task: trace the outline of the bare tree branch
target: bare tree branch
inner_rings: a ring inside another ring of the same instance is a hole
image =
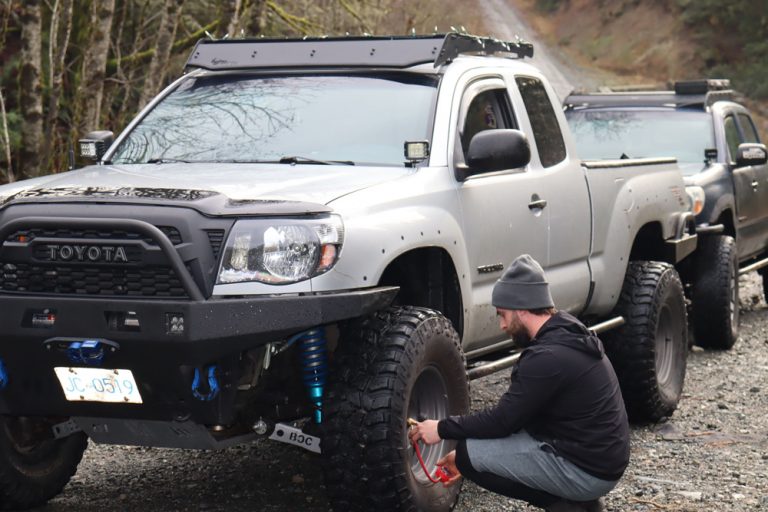
[[[72,0],[56,0],[53,8],[49,41],[49,82],[50,90],[45,125],[45,138],[46,142],[43,154],[43,163],[46,169],[53,169],[53,158],[56,141],[55,135],[59,112],[59,104],[63,87],[63,77],[65,70],[65,60],[72,26],[73,4]]]
[[[170,55],[175,36],[176,30],[183,5],[184,0],[166,0],[155,46],[155,52],[150,62],[149,70],[144,83],[139,103],[140,108],[146,105],[162,86],[165,79]]]
[[[83,132],[95,129],[100,125],[100,119],[103,95],[103,82],[106,75],[106,65],[110,44],[110,35],[115,6],[115,0],[101,0],[93,2],[91,13],[91,23],[92,31],[89,44],[86,50],[83,62],[83,87],[79,102],[84,108],[83,114],[80,120],[80,127]]]
[[[304,35],[309,35],[313,29],[320,29],[323,27],[305,17],[301,17],[291,14],[284,9],[274,0],[267,0],[266,4],[268,8],[278,16],[283,22],[296,31]]]
[[[107,62],[107,72],[111,74],[115,72],[119,64],[124,65],[143,62],[152,58],[156,52],[155,47],[147,50],[133,53],[119,59],[112,59]],[[198,30],[189,36],[174,43],[172,47],[172,52],[188,47],[205,36],[205,32],[216,28],[221,22],[221,20],[216,20]]]
[[[373,32],[367,23],[360,15],[350,4],[347,0],[338,0],[343,9],[359,23],[362,30],[367,33],[371,33]]]
[[[12,161],[10,147],[10,141],[5,104],[2,92],[0,88],[0,116],[2,120],[3,135],[2,139],[5,150],[5,156],[7,164],[7,170],[5,171],[5,175],[9,183],[15,181],[15,179],[12,167]]]
[[[20,17],[21,23],[21,42],[19,83],[20,87],[20,109],[22,117],[22,147],[20,152],[22,174],[27,177],[39,176],[41,160],[40,158],[43,141],[43,113],[41,76],[42,72],[42,28],[40,4],[36,1],[24,3]]]

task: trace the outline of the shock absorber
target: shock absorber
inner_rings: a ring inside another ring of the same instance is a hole
[[[310,399],[314,407],[313,420],[319,425],[322,421],[322,402],[328,369],[327,368],[327,345],[324,327],[319,327],[300,334],[298,348],[302,371],[302,379],[308,391]]]

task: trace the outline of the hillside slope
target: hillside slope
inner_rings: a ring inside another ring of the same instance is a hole
[[[599,0],[507,0],[522,12],[527,21],[552,49],[558,49],[569,59],[600,76],[606,86],[637,84],[663,87],[671,81],[706,77],[735,78],[726,74],[728,67],[722,64],[723,53],[715,47],[711,26],[694,31],[679,2],[667,2],[624,0],[611,1]],[[768,101],[745,97],[744,101],[756,115],[763,141],[768,140]],[[768,65],[765,61],[755,66],[761,70]],[[745,80],[735,80],[736,84],[749,85]]]

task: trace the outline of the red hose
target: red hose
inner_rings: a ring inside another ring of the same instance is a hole
[[[450,475],[446,472],[444,468],[438,466],[435,474],[438,478],[433,478],[430,474],[425,464],[417,441],[413,440],[411,442],[416,454],[420,464],[426,476],[430,482],[434,483],[445,482],[450,479]]]

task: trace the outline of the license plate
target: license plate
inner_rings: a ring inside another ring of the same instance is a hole
[[[142,403],[142,399],[131,371],[123,369],[56,367],[54,369],[64,392],[67,401],[87,401],[121,403]]]

